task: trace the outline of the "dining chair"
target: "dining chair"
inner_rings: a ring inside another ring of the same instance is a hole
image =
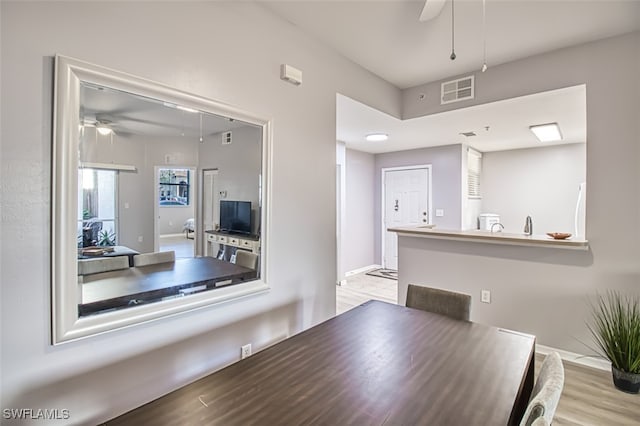
[[[234,263],[240,266],[246,267],[250,269],[256,270],[257,266],[258,255],[252,252],[244,250],[237,250],[235,256],[235,261]]]
[[[471,296],[470,295],[439,289],[409,284],[408,287],[406,302],[405,306],[430,312],[448,316],[455,319],[469,321],[470,315]]]
[[[116,256],[114,257],[108,257],[92,259],[79,259],[77,263],[78,265],[78,275],[88,275],[117,270],[127,269],[129,266],[129,261],[127,256]]]
[[[144,266],[162,263],[175,262],[175,251],[163,251],[161,252],[156,252],[139,254],[134,256],[134,267]]]
[[[551,424],[561,395],[564,384],[564,370],[561,358],[557,352],[552,352],[546,356],[543,362],[537,379],[533,389],[529,403],[526,409],[522,420],[519,426],[539,426]]]

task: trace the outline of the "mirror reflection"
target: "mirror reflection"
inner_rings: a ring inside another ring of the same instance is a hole
[[[77,218],[77,258],[79,294],[78,316],[87,316],[199,293],[260,278],[262,127],[171,103],[136,95],[93,83],[80,82]]]

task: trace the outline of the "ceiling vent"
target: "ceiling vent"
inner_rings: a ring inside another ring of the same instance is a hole
[[[441,104],[445,104],[474,98],[474,76],[469,76],[463,78],[442,83],[441,86]]]
[[[223,132],[222,135],[222,145],[230,145],[232,142],[232,132],[230,131],[226,132]]]
[[[462,135],[466,137],[473,137],[478,135],[474,132],[472,131],[468,132],[463,132],[459,134]]]

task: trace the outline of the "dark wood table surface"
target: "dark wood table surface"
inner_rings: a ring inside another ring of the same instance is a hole
[[[534,352],[535,337],[475,323],[459,321],[435,314],[377,301],[369,301],[355,308],[106,423],[110,425],[372,425],[449,425],[456,426],[518,425],[533,386]]]
[[[136,303],[144,303],[180,294],[181,290],[204,286],[208,289],[212,289],[218,286],[247,281],[256,277],[256,271],[248,268],[210,257],[201,257],[197,258],[178,259],[174,262],[169,262],[89,275],[83,276],[82,293],[82,303],[78,306],[80,315],[86,315],[108,309],[120,308]]]

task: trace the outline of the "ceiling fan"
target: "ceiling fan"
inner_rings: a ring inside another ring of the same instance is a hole
[[[439,16],[445,4],[446,0],[425,0],[425,4],[419,19],[422,23],[433,19]]]

